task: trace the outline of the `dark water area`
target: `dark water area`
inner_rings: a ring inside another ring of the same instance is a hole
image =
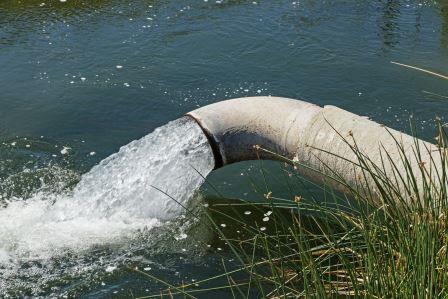
[[[338,1],[309,0],[291,1],[166,1],[69,0],[63,1],[5,0],[0,3],[0,180],[19,183],[13,192],[1,184],[0,208],[10,195],[31,193],[44,180],[56,190],[75,184],[80,175],[127,143],[142,136],[196,108],[225,99],[261,95],[272,95],[306,100],[319,105],[335,105],[400,130],[408,131],[411,115],[422,139],[434,140],[434,118],[438,115],[446,123],[448,87],[446,80],[395,65],[391,60],[448,75],[448,5],[443,1],[391,0],[369,1],[344,0]],[[37,295],[61,294],[92,297],[130,296],[129,289],[136,289],[137,295],[153,292],[161,286],[123,268],[106,278],[92,271],[68,283],[60,272],[52,286],[62,286],[63,291],[49,289]],[[214,172],[209,179],[224,196],[248,198],[253,190],[246,173],[256,172],[257,163],[242,163]],[[180,278],[179,273],[190,279],[213,274],[220,270],[213,253],[206,254],[199,262],[190,255],[188,262],[179,263],[179,255],[189,255],[181,251],[172,255],[169,270],[157,270],[161,276]],[[28,169],[38,170],[52,164],[65,170],[30,176]],[[153,256],[144,247],[134,251],[134,256]],[[272,179],[272,188],[282,189],[282,183]],[[267,163],[267,168],[276,173],[276,163]],[[83,286],[80,291],[70,293],[78,284]],[[163,256],[161,265],[170,259]]]

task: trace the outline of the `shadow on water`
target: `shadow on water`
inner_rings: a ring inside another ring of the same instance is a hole
[[[113,0],[94,0],[90,1],[78,0],[53,1],[35,0],[28,0],[18,1],[8,0],[0,2],[0,46],[20,42],[28,32],[42,29],[45,24],[59,21],[64,22],[76,21],[81,15],[100,16],[104,20],[122,19],[123,16],[136,17],[143,14],[145,8],[152,7],[156,9],[170,3],[170,1],[162,1],[146,0],[130,5],[121,1]],[[394,0],[382,0],[374,4],[370,2],[356,3],[358,1],[345,1],[344,4],[355,5],[359,8],[373,6],[380,12],[377,24],[383,45],[387,47],[392,47],[399,43],[401,29],[399,20],[402,9],[409,6],[413,2]],[[301,14],[283,15],[283,20],[297,22],[297,28],[309,27],[317,25],[323,21],[331,19],[331,11],[326,3],[318,1],[300,1]],[[239,0],[223,1],[218,5],[207,5],[207,9],[221,10],[241,6],[249,5],[247,1]],[[446,20],[448,6],[445,2],[436,2],[440,9],[442,18]],[[421,25],[421,11],[417,10],[415,14],[415,26],[417,33]],[[446,21],[444,22],[442,35],[446,36]],[[361,9],[359,13],[364,14],[366,9]]]
[[[379,27],[381,31],[381,37],[383,44],[386,48],[392,47],[397,44],[398,44],[399,40],[399,25],[397,20],[400,16],[400,9],[403,4],[399,1],[393,0],[387,0],[382,2],[383,7],[381,8],[382,12],[382,15],[379,21]]]
[[[448,3],[444,1],[442,1],[438,4],[440,8],[440,13],[442,21],[441,36],[441,43],[446,53],[448,53]]]

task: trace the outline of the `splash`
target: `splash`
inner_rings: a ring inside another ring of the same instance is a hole
[[[165,222],[182,214],[183,206],[203,182],[203,178],[213,169],[214,164],[212,152],[200,127],[190,118],[181,118],[157,129],[152,133],[121,148],[118,153],[112,155],[101,162],[84,175],[73,190],[62,194],[58,193],[39,192],[26,200],[16,200],[9,202],[6,207],[0,209],[0,278],[8,275],[14,267],[25,261],[49,259],[67,251],[80,252],[95,246],[105,245],[132,237],[136,231],[162,226]]]

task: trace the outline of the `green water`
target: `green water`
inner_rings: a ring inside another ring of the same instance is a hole
[[[68,0],[64,2],[43,0],[2,0],[0,4],[0,137],[2,144],[0,150],[1,207],[13,195],[25,197],[46,182],[45,186],[57,192],[76,183],[78,177],[104,158],[117,151],[119,147],[198,107],[228,98],[258,95],[273,95],[302,99],[321,105],[331,104],[371,118],[396,129],[407,130],[409,117],[413,117],[423,139],[432,140],[434,133],[434,117],[438,114],[444,121],[448,111],[447,98],[447,81],[389,63],[394,61],[426,68],[448,75],[448,7],[441,1],[347,1],[167,1]],[[93,270],[80,271],[76,276],[65,276],[63,269],[70,259],[55,262],[51,281],[46,287],[23,291],[28,295],[106,297],[140,295],[156,292],[162,286],[122,266],[112,273]],[[197,259],[193,249],[189,252],[162,250],[166,245],[162,236],[145,247],[141,241],[128,259],[140,267],[143,261],[154,261],[153,273],[172,281],[197,279],[220,272],[219,252],[207,251]],[[256,169],[251,162],[216,171],[209,179],[225,196],[250,197],[252,188],[246,174]],[[57,165],[59,171],[47,171],[48,165]],[[68,155],[60,154],[64,146],[70,148]],[[274,181],[272,188],[281,190],[281,184]],[[81,265],[92,265],[94,261],[85,261]],[[28,277],[22,277],[23,285],[27,284]],[[101,259],[102,253],[91,258]],[[154,247],[162,248],[154,253]]]

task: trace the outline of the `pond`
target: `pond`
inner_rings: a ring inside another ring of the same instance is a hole
[[[76,185],[81,175],[123,146],[196,108],[225,99],[262,95],[272,95],[305,100],[320,105],[334,105],[403,131],[408,131],[411,117],[423,139],[431,141],[435,135],[434,120],[437,115],[445,122],[448,110],[446,80],[394,64],[391,60],[448,75],[448,6],[443,1],[391,0],[370,1],[342,0],[258,1],[227,0],[176,1],[60,0],[4,0],[0,4],[0,209],[7,210],[12,201],[26,201],[38,192],[57,194]],[[130,265],[173,283],[190,282],[222,272],[221,257],[231,260],[232,254],[223,247],[202,245],[217,238],[205,227],[185,217],[154,228],[150,233],[138,228],[132,240],[106,243],[100,241],[66,249],[63,255],[38,256],[24,261],[12,261],[5,249],[9,244],[0,244],[0,296],[59,296],[97,298],[155,295],[165,285],[129,269]],[[247,199],[256,197],[250,180],[259,178],[257,161],[230,166],[212,173],[208,179],[223,196]],[[202,204],[213,188],[204,186],[193,201]],[[272,178],[271,187],[281,193],[283,186],[280,178]],[[2,213],[0,223],[14,220],[16,213]],[[264,166],[276,176],[278,163],[268,163]],[[3,243],[16,232],[10,231],[0,239]],[[55,200],[44,196],[42,200]]]

